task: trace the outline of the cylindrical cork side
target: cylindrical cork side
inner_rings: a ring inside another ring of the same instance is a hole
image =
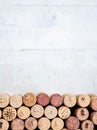
[[[97,111],[94,112],[93,111],[90,115],[90,118],[92,122],[96,125],[97,125]]]
[[[69,108],[64,106],[60,106],[62,107],[59,107],[58,112],[58,116],[62,119],[66,119],[70,116],[71,112]]]
[[[39,119],[38,122],[38,128],[41,130],[48,130],[50,127],[50,120],[48,118],[44,117],[43,117]]]
[[[61,119],[57,117],[55,118],[51,121],[51,128],[54,130],[62,130],[64,126],[64,121]]]
[[[35,118],[31,117],[27,118],[25,122],[25,126],[27,130],[33,130],[37,128],[37,120]]]
[[[81,107],[85,107],[89,106],[90,102],[90,98],[89,95],[82,94],[78,96],[77,100],[77,104]]]
[[[66,120],[65,124],[66,122],[66,127],[70,130],[77,130],[79,128],[80,124],[79,119],[73,116],[71,116]]]
[[[77,108],[75,111],[75,116],[81,121],[86,120],[89,116],[89,112],[87,108]]]
[[[94,130],[94,126],[93,122],[89,120],[86,120],[82,122],[81,127],[82,130]]]
[[[42,117],[44,113],[44,109],[41,105],[37,104],[35,104],[31,109],[31,114],[33,117],[38,118]]]
[[[36,102],[36,95],[33,93],[29,93],[31,92],[27,93],[23,96],[23,101],[24,105],[28,107],[32,107]]]
[[[11,122],[11,129],[14,130],[24,130],[24,121],[20,119],[17,118],[15,119]]]
[[[39,95],[38,93],[37,99],[37,103],[42,106],[47,106],[49,104],[50,98],[46,93],[40,93]]]
[[[72,107],[76,105],[76,96],[71,94],[68,94],[64,95],[64,105],[68,107]]]
[[[54,107],[58,107],[62,105],[63,101],[63,97],[59,94],[56,93],[56,94],[51,95],[50,100],[51,105],[56,106]]]

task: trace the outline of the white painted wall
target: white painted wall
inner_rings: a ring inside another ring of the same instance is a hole
[[[24,93],[30,91],[37,93],[44,91],[50,94],[53,93],[58,92],[62,94],[65,93],[75,93],[73,94],[82,93],[97,93],[97,0],[0,0],[0,93],[7,92],[11,94],[18,93]]]

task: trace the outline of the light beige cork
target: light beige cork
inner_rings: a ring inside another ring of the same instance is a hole
[[[77,104],[81,107],[85,107],[89,106],[90,102],[90,96],[85,94],[82,94],[78,96],[77,100]]]
[[[66,119],[70,116],[71,112],[69,108],[64,106],[60,106],[62,107],[59,107],[58,112],[58,116],[62,119]]]
[[[91,96],[91,101],[90,106],[93,110],[97,111],[97,96],[93,96],[92,98]]]
[[[68,107],[72,107],[76,105],[76,96],[71,94],[68,94],[64,95],[64,105]]]
[[[35,104],[31,109],[31,114],[33,117],[38,118],[42,117],[44,113],[44,109],[41,105]]]
[[[53,106],[49,105],[45,108],[45,115],[47,118],[52,119],[56,117],[57,115],[57,108]]]
[[[54,130],[62,130],[64,126],[64,124],[63,120],[57,117],[55,118],[51,121],[51,128]]]
[[[81,127],[82,130],[94,130],[94,126],[93,122],[89,120],[86,120],[82,122]]]
[[[16,109],[15,109],[12,107],[7,107],[3,109],[3,118],[8,121],[11,121],[16,118]]]
[[[41,130],[48,130],[50,127],[50,120],[48,118],[44,117],[43,117],[39,119],[38,122],[38,128]]]
[[[96,125],[97,125],[97,111],[93,112],[92,112],[90,116],[92,122]]]
[[[4,108],[8,106],[10,97],[8,94],[0,94],[0,108]]]
[[[14,95],[10,97],[10,105],[15,108],[20,108],[18,107],[22,106],[23,101],[22,100],[22,96],[18,94],[16,95]]]
[[[8,130],[9,126],[8,120],[7,122],[5,119],[0,119],[0,130]]]
[[[89,112],[87,108],[77,108],[75,111],[75,116],[81,121],[86,120],[89,116]]]
[[[29,108],[25,106],[21,106],[19,109],[18,107],[17,114],[19,118],[24,120],[25,119],[29,117],[30,115],[30,109]]]

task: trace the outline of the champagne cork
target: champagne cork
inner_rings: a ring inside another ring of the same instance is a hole
[[[10,97],[10,105],[15,108],[18,108],[23,105],[21,104],[23,103],[22,100],[22,96],[18,94],[16,95],[14,95]]]
[[[16,118],[16,110],[12,107],[7,107],[3,109],[3,118],[8,121],[11,121]]]
[[[73,117],[75,116],[70,116],[66,121],[66,125],[67,129],[72,130],[77,130],[79,127],[80,123],[78,119],[79,118]]]
[[[91,96],[91,101],[90,106],[93,110],[97,111],[97,96],[93,96],[92,98]]]
[[[97,111],[93,112],[92,112],[90,116],[92,122],[96,125],[97,125]]]
[[[25,119],[29,117],[30,115],[30,109],[29,108],[25,106],[20,106],[22,107],[18,108],[17,114],[19,118],[24,120]]]
[[[44,112],[44,108],[40,105],[37,104],[35,105],[31,108],[31,115],[36,118],[39,118],[43,116]]]
[[[50,101],[51,105],[52,105],[56,107],[58,107],[62,105],[63,101],[63,97],[59,94],[54,94],[52,95],[51,96]]]
[[[8,94],[1,94],[0,97],[0,108],[4,108],[8,106],[10,97]]]
[[[89,120],[86,120],[82,122],[81,126],[82,130],[94,130],[94,126],[93,122]]]
[[[45,108],[45,116],[50,119],[52,119],[56,117],[57,115],[57,111],[56,107],[49,105]]]
[[[78,96],[77,103],[80,107],[87,107],[90,103],[90,99],[89,95],[82,94]]]
[[[41,130],[48,130],[50,127],[50,120],[48,118],[44,117],[43,117],[39,119],[38,122],[38,128]]]
[[[2,116],[2,110],[0,110],[0,119]]]
[[[58,112],[58,116],[62,119],[66,119],[70,116],[71,112],[69,108],[64,106],[60,106],[62,107],[59,107]]]
[[[37,120],[35,118],[31,117],[27,118],[25,122],[25,126],[27,130],[33,130],[37,128]]]
[[[23,103],[26,105],[24,106],[31,107],[36,103],[36,95],[32,93],[26,93],[23,97]]]
[[[24,130],[24,121],[20,119],[17,118],[15,119],[11,122],[11,129],[14,130]]]
[[[64,97],[64,105],[71,108],[72,107],[76,105],[76,96],[71,94],[66,94]]]
[[[89,116],[89,110],[88,112],[87,108],[77,108],[75,111],[75,116],[81,121],[86,120]]]
[[[7,122],[5,119],[0,119],[0,130],[8,130],[9,126],[8,120]]]
[[[47,94],[43,93],[40,93],[37,97],[37,103],[42,106],[47,106],[49,104],[50,98]]]
[[[57,117],[55,118],[51,121],[51,128],[54,130],[62,130],[64,126],[64,121],[61,119]]]

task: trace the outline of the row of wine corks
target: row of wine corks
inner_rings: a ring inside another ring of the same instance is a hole
[[[22,122],[29,119],[33,119],[34,120],[29,120],[28,123],[29,124],[32,122],[32,125],[29,125],[30,127],[28,130],[32,129],[33,127],[33,129],[38,127],[40,130],[44,129],[43,130],[51,126],[52,129],[57,130],[57,128],[60,130],[66,126],[69,130],[76,130],[81,127],[83,130],[89,130],[93,130],[95,124],[96,126],[97,124],[97,111],[92,111],[89,116],[89,112],[88,108],[79,107],[74,109],[73,110],[65,106],[61,106],[57,108],[53,106],[49,105],[44,108],[40,105],[39,104],[35,104],[32,108],[29,108],[25,106],[22,106],[17,109],[16,109],[12,107],[8,106],[2,110],[0,110],[0,113],[2,113],[4,114],[1,114],[0,123],[3,125],[5,122],[12,122],[11,125],[12,130],[15,130],[15,128],[13,129],[12,125],[16,120],[17,119],[21,119],[19,120],[18,120],[16,124],[21,127],[20,123],[19,125],[18,122],[18,121],[22,120]],[[45,126],[47,123],[47,127],[45,128]],[[87,124],[87,123],[88,122],[88,126],[84,124]],[[0,127],[0,128],[4,128],[2,127],[4,126]],[[39,125],[43,124],[42,125],[42,126]],[[85,127],[86,127],[88,128],[86,129]],[[4,130],[2,129],[0,129],[0,130]],[[43,120],[43,122],[42,121],[40,120]],[[51,120],[51,125],[50,123]],[[8,125],[6,126],[9,127]],[[5,123],[7,124],[9,123]],[[6,128],[5,130],[7,130]],[[32,117],[34,118],[31,118]],[[55,122],[57,123],[54,123]],[[80,125],[81,123],[81,126]]]
[[[40,93],[40,94],[36,96],[35,94],[31,93],[27,93],[23,96],[19,95],[19,94],[11,96],[10,96],[7,94],[1,94],[0,97],[0,108],[4,108],[8,106],[9,105],[13,107],[14,108],[18,108],[24,104],[25,106],[30,107],[31,107],[37,103],[38,104],[44,107],[48,105],[49,104],[51,104],[53,106],[58,107],[62,105],[62,104],[70,108],[74,107],[76,104],[80,106],[81,107],[85,107],[90,106],[93,110],[97,111],[97,96],[93,95],[88,95],[82,94],[77,96],[70,94],[66,94],[63,96],[62,96],[59,94],[54,94],[50,96],[48,96],[48,95],[44,93]]]
[[[65,130],[66,127],[69,130],[78,130],[79,128],[83,130],[94,130],[94,128],[97,128],[97,96],[93,95],[84,95],[82,94],[77,96],[70,94],[66,94],[63,96],[62,96],[59,94],[54,94],[50,96],[44,93],[42,93],[36,96],[35,94],[31,93],[27,93],[23,96],[19,95],[19,94],[11,96],[10,96],[7,94],[1,94],[0,97],[0,130],[5,130],[9,129],[16,130],[25,130],[23,129],[32,130],[36,129],[45,130]],[[28,123],[28,127],[27,125]]]
[[[87,120],[83,121],[81,125],[81,129],[79,129],[80,122],[79,121],[76,117],[72,116],[70,116],[65,122],[61,119],[57,117],[53,119],[50,121],[48,118],[44,117],[40,118],[38,121],[34,118],[32,117],[28,117],[25,121],[18,118],[14,119],[10,124],[10,128],[9,126],[9,122],[3,119],[0,119],[0,130],[9,130],[7,129],[16,130],[36,130],[34,129],[41,130],[94,130],[93,122],[89,120]],[[65,128],[63,127],[66,126]]]

